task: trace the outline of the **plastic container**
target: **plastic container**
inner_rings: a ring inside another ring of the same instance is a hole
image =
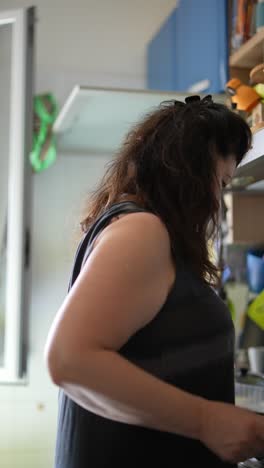
[[[264,413],[264,387],[236,382],[235,385],[235,404],[240,407],[244,408],[260,413]]]
[[[256,293],[260,293],[264,288],[264,250],[255,250],[247,252],[247,272],[248,282],[250,290]]]
[[[249,347],[248,350],[248,356],[249,362],[251,373],[264,374],[264,348],[263,346],[261,347]]]

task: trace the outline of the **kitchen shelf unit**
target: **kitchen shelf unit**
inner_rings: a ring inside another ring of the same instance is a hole
[[[229,242],[242,243],[263,243],[264,239],[264,130],[262,129],[253,135],[253,147],[249,152],[238,169],[236,175],[245,185],[257,182],[256,190],[252,190],[253,186],[249,186],[250,190],[237,191],[231,195],[227,195],[226,199],[229,209],[229,225],[230,231]],[[260,63],[264,62],[264,26],[237,50],[229,56],[229,63],[230,77],[236,77],[246,84],[249,84],[249,74],[252,68]],[[233,181],[233,188],[239,179]]]

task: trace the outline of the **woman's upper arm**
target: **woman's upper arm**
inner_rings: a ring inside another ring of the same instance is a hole
[[[49,335],[46,349],[51,359],[67,360],[81,352],[87,351],[91,348],[98,348],[118,350],[134,333],[153,319],[165,301],[174,278],[174,271],[171,260],[169,236],[164,226],[156,216],[148,213],[135,213],[124,217],[108,226],[103,232],[74,284],[58,312]]]

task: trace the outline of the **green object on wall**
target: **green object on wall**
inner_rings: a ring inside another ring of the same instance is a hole
[[[52,131],[52,127],[57,115],[57,104],[53,95],[49,93],[39,95],[34,97],[34,129],[32,150],[29,156],[30,162],[32,167],[35,172],[40,172],[51,166],[56,161],[57,153],[55,139]]]

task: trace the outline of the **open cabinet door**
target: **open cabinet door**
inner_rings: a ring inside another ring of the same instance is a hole
[[[0,382],[15,382],[25,376],[26,366],[27,326],[30,268],[29,254],[30,248],[31,179],[31,171],[29,161],[29,154],[31,149],[33,128],[32,106],[33,98],[33,57],[34,35],[34,8],[27,8],[4,12],[0,12],[0,161]]]

